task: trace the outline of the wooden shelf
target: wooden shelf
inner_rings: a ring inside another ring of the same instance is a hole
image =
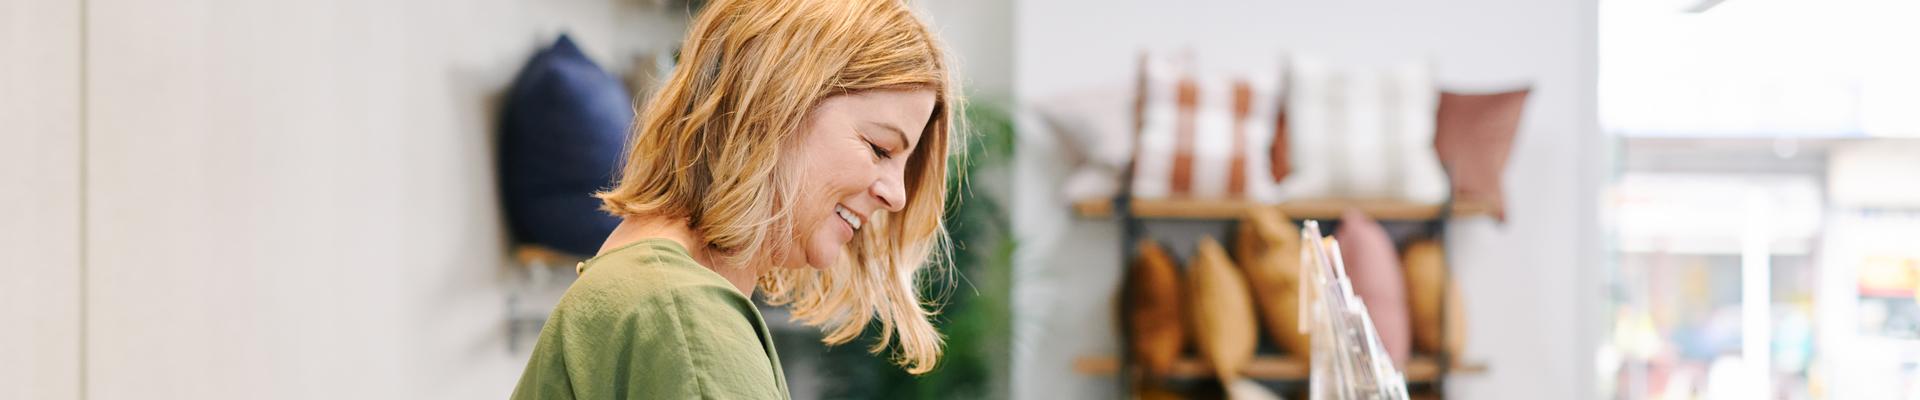
[[[1297,200],[1271,205],[1239,200],[1166,199],[1156,200],[1135,199],[1131,205],[1135,217],[1150,219],[1235,219],[1243,217],[1249,208],[1267,206],[1278,207],[1281,212],[1292,218],[1303,219],[1336,219],[1347,207],[1357,208],[1378,220],[1432,220],[1440,217],[1443,205],[1413,203],[1391,200],[1322,199]],[[1072,205],[1077,215],[1089,218],[1105,218],[1113,215],[1113,202],[1109,200],[1083,200]],[[1451,216],[1489,215],[1493,210],[1488,204],[1452,204]]]
[[[1267,380],[1304,380],[1308,374],[1308,365],[1298,358],[1282,356],[1260,356],[1251,361],[1244,372],[1248,378]],[[1120,368],[1119,360],[1111,356],[1087,356],[1074,359],[1073,370],[1082,375],[1106,376],[1115,374]],[[1408,382],[1435,382],[1442,374],[1439,363],[1430,357],[1416,357],[1410,360],[1402,372]],[[1183,358],[1175,363],[1169,374],[1176,378],[1202,378],[1214,376],[1214,372],[1200,360],[1193,358]],[[1484,364],[1461,364],[1450,367],[1449,374],[1471,374],[1484,373],[1487,369]]]

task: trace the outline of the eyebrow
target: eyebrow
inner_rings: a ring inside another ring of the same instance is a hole
[[[908,136],[898,127],[891,124],[872,122],[867,122],[868,125],[878,127],[882,130],[893,133],[906,148],[899,150],[903,152],[910,152],[918,145],[915,142],[908,140]]]

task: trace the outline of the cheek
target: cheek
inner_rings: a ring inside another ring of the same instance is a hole
[[[823,269],[838,262],[847,243],[842,240],[842,221],[833,211],[835,205],[847,202],[865,192],[869,187],[873,170],[877,168],[873,162],[856,154],[837,154],[823,157],[817,154],[796,174],[801,193],[800,208],[794,211],[797,220],[796,244],[804,255],[804,265]]]
[[[832,211],[834,203],[825,187],[820,186],[803,174],[800,182],[799,197],[792,214],[793,222],[791,235],[793,239],[785,250],[792,257],[787,259],[784,266],[790,268],[818,267],[832,263],[838,250],[838,230],[839,218]]]
[[[827,197],[828,207],[847,198],[864,192],[870,184],[878,166],[864,153],[842,151],[835,155],[817,158],[818,162],[803,174],[801,184],[818,188]]]

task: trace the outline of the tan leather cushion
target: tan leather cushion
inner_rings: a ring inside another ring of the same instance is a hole
[[[1186,340],[1184,286],[1175,261],[1157,242],[1142,239],[1138,245],[1138,255],[1127,275],[1122,292],[1122,307],[1130,337],[1130,352],[1150,376],[1164,375],[1179,357]]]

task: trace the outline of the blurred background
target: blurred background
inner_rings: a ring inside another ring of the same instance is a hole
[[[1294,295],[1297,263],[1253,257],[1265,243],[1252,228],[1321,220],[1341,238],[1355,285],[1417,399],[1920,399],[1920,51],[1920,4],[1904,0],[1658,0],[1264,1],[910,0],[952,50],[970,103],[972,163],[954,169],[961,200],[948,210],[958,245],[953,266],[930,283],[949,353],[933,374],[913,378],[864,351],[875,334],[838,348],[766,306],[795,398],[1300,398],[1311,370],[1269,301]],[[632,110],[673,66],[676,47],[703,0],[258,1],[0,0],[0,399],[504,398],[512,391],[547,312],[572,280],[583,240],[596,244],[613,221],[581,204],[610,178]],[[1199,278],[1218,262],[1246,275]],[[1234,253],[1212,257],[1203,244],[1217,239]],[[1245,220],[1257,210],[1281,212],[1278,222]]]

